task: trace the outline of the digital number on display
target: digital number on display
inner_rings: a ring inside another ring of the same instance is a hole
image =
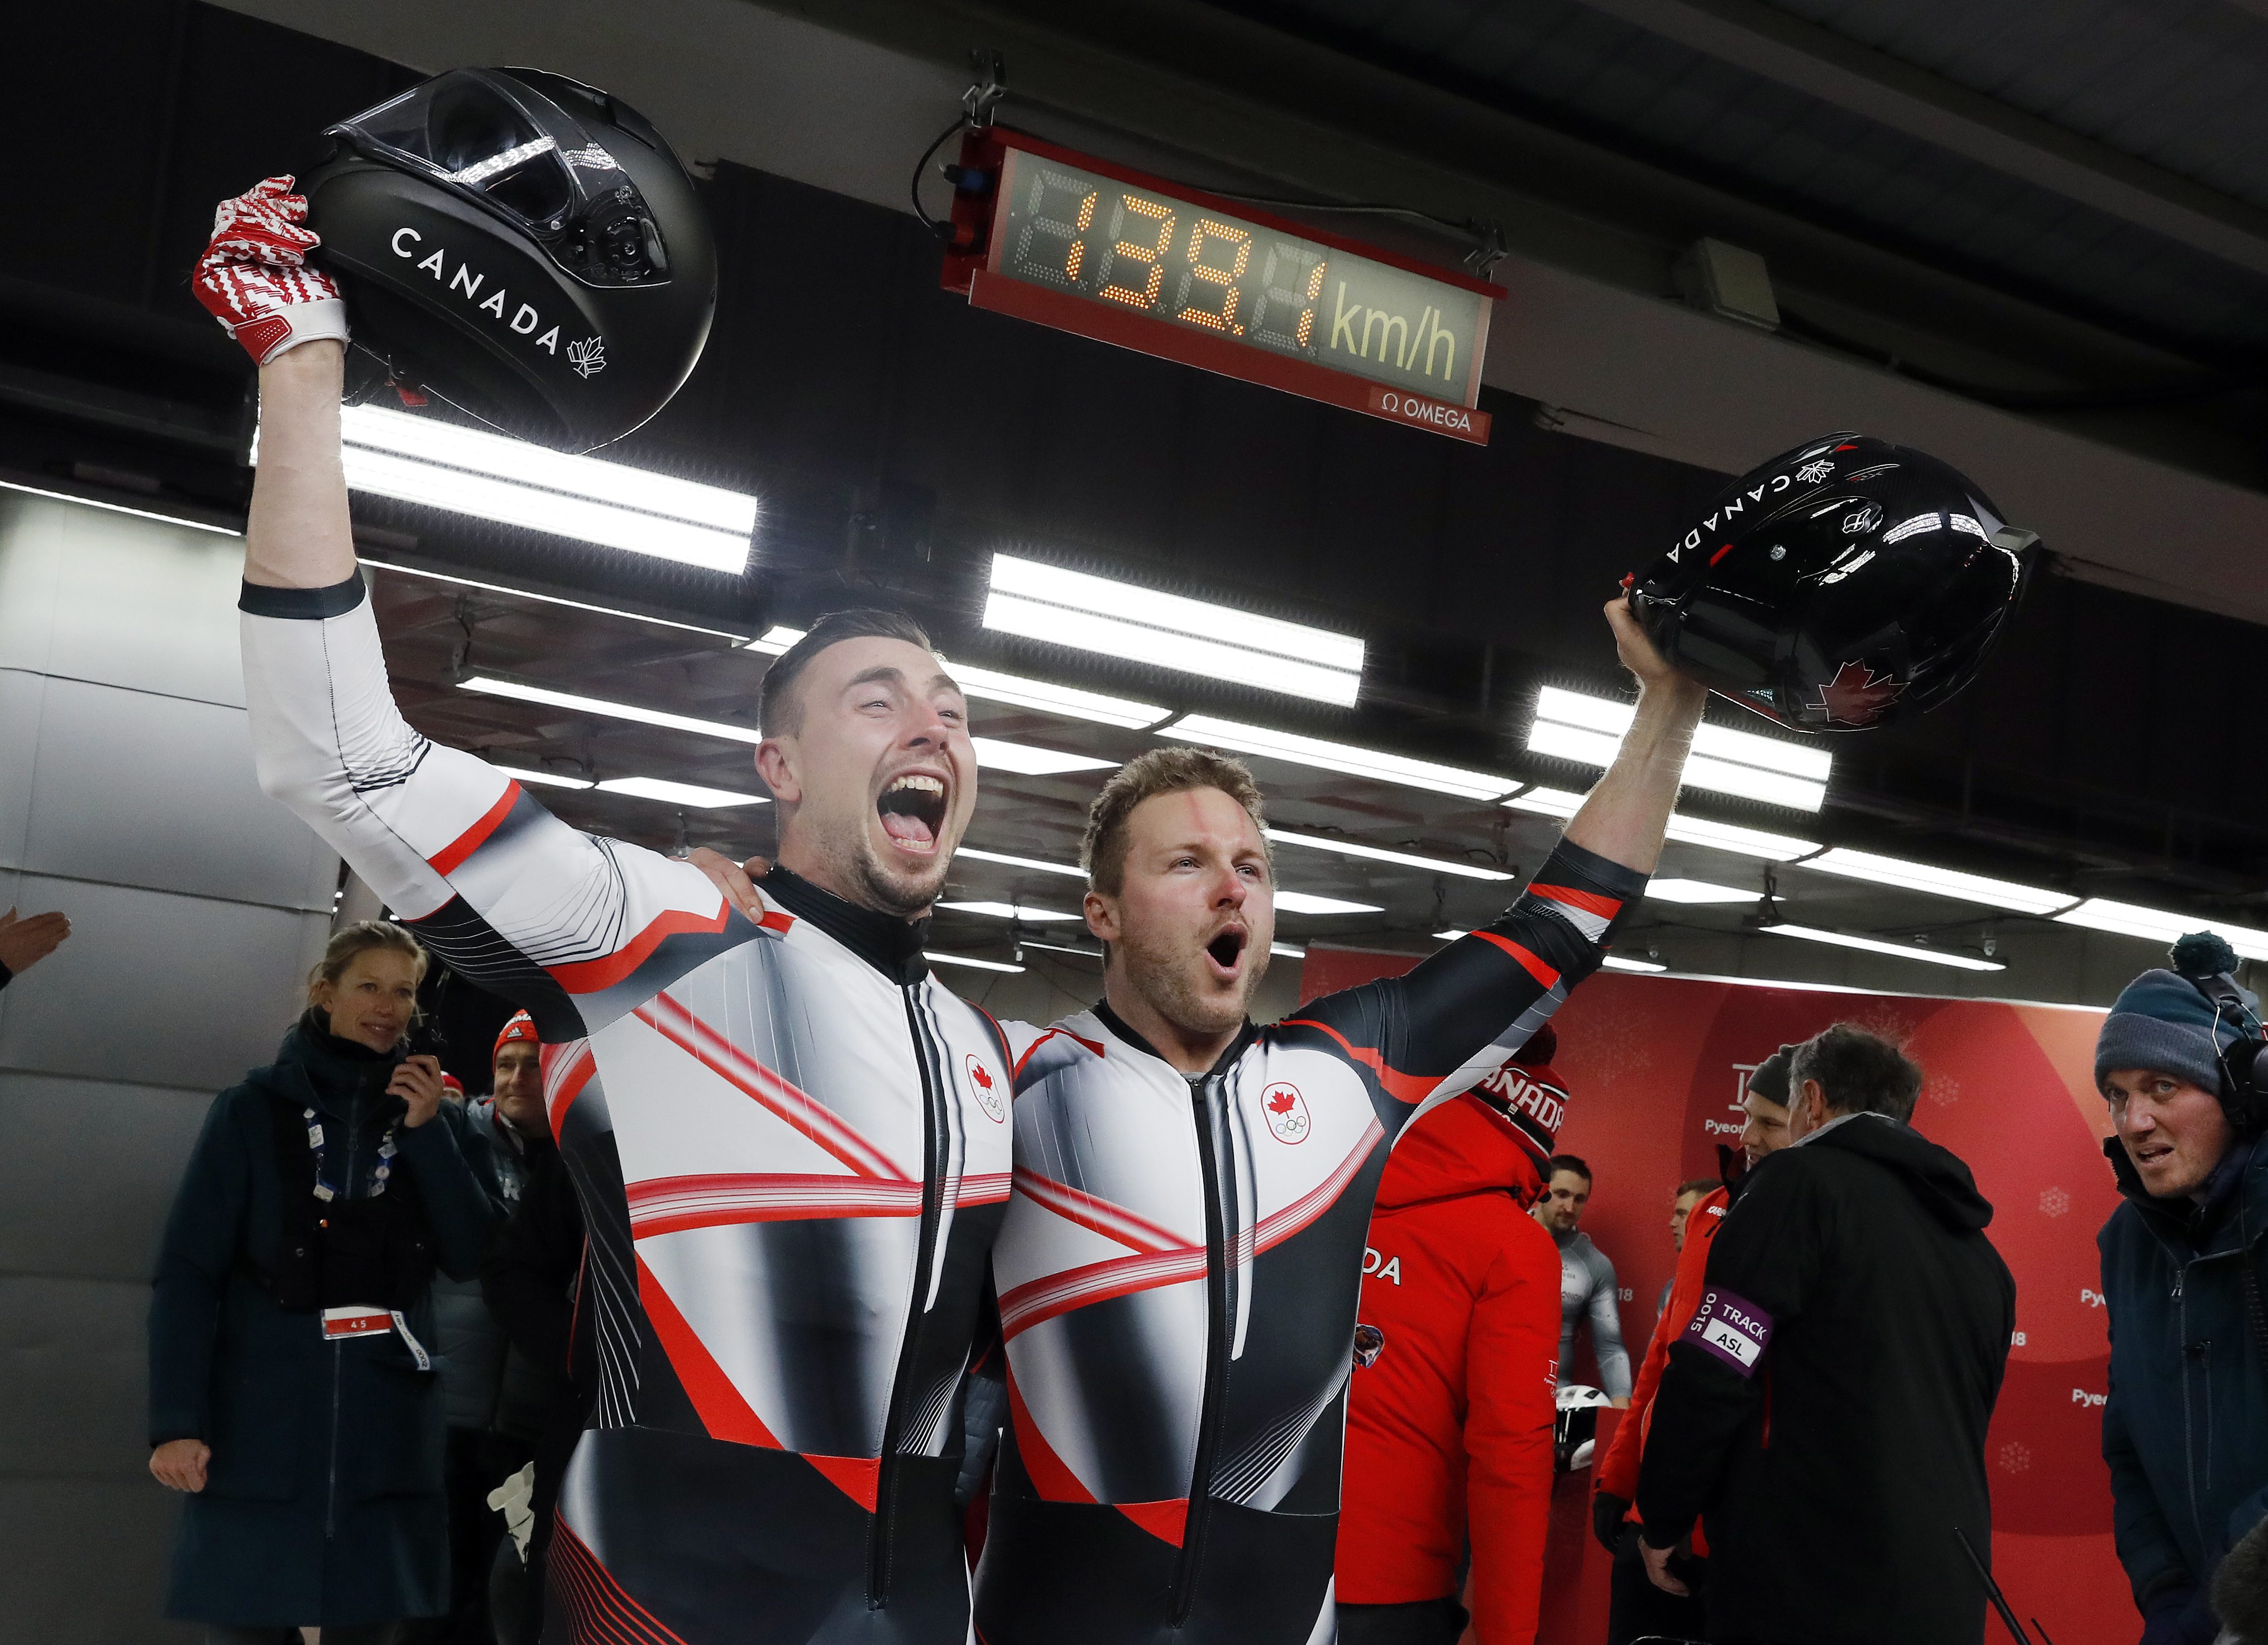
[[[1477,399],[1477,355],[1485,341],[1488,299],[1475,292],[1261,225],[1150,192],[1052,159],[1011,148],[1001,177],[1001,210],[992,235],[991,267],[999,275],[1375,382],[1469,407]]]

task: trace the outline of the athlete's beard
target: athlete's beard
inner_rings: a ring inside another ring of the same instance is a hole
[[[1199,989],[1196,976],[1202,950],[1180,935],[1139,933],[1129,925],[1114,945],[1126,980],[1151,1008],[1183,1032],[1197,1037],[1233,1033],[1248,1014],[1248,1003],[1268,966],[1269,954],[1247,946],[1248,965],[1236,994],[1227,997]]]
[[[924,916],[941,892],[950,862],[950,850],[941,850],[932,862],[916,871],[893,870],[880,859],[861,819],[843,827],[815,827],[810,852],[828,881],[853,904],[908,921]]]

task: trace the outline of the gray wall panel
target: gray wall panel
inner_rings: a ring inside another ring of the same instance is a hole
[[[19,867],[29,825],[36,777],[38,728],[46,682],[42,675],[0,668],[0,867]]]
[[[334,900],[337,859],[298,817],[259,792],[244,710],[58,678],[48,682],[38,735],[35,790],[21,866],[29,872],[125,883],[157,889],[291,906],[328,915]]]
[[[206,1091],[129,1085],[18,1073],[0,1073],[0,1273],[30,1273],[144,1283],[153,1271],[157,1245],[181,1172],[212,1098]]]
[[[299,1009],[310,941],[317,953],[328,927],[326,916],[25,874],[16,895],[26,907],[63,908],[74,922],[71,940],[0,995],[0,1068],[77,1074],[92,1078],[217,1089],[272,1058],[282,1032]]]
[[[0,1408],[31,1416],[0,1427],[0,1474],[64,1474],[131,1480],[147,1478],[145,1322],[149,1295],[147,1286],[95,1280],[0,1276]]]
[[[0,1566],[0,1638],[26,1645],[81,1641],[100,1645],[195,1645],[202,1631],[160,1619],[166,1570],[180,1500],[145,1475],[139,1481],[41,1477],[0,1478],[0,1545],[9,1551]]]
[[[243,569],[241,539],[17,493],[0,493],[0,665],[240,707],[243,693],[234,606]]]

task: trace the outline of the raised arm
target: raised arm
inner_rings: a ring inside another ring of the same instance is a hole
[[[1612,764],[1570,822],[1558,846],[1514,906],[1491,926],[1467,935],[1400,978],[1372,984],[1314,1003],[1282,1028],[1288,1040],[1303,1035],[1376,1072],[1381,1120],[1390,1138],[1419,1112],[1469,1088],[1518,1051],[1578,983],[1597,968],[1622,917],[1639,899],[1656,861],[1706,690],[1669,668],[1618,597],[1606,609],[1621,657],[1641,685],[1637,716]]]
[[[620,1015],[716,951],[754,935],[701,870],[571,829],[551,816],[506,775],[468,754],[431,744],[403,720],[392,697],[377,631],[354,555],[339,436],[344,314],[334,284],[300,265],[315,238],[297,223],[304,209],[280,178],[222,206],[214,241],[197,268],[197,294],[261,362],[261,445],[247,531],[242,625],[247,700],[261,788],[298,812],[428,944],[465,975],[529,1009],[547,1041],[577,1037]]]

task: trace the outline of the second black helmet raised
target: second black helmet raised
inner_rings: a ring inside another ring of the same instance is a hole
[[[1735,701],[1784,724],[1806,730],[1840,731],[1877,727],[1934,708],[1964,688],[1979,671],[2021,594],[2034,534],[2009,527],[1981,490],[1949,466],[1920,452],[1853,433],[1837,433],[1808,443],[1763,465],[1728,486],[1630,588],[1630,602],[1657,645],[1677,666]]]
[[[379,359],[398,384],[424,390],[511,432],[575,452],[609,443],[646,422],[666,403],[698,361],[713,317],[718,282],[714,237],[690,178],[653,126],[610,95],[566,77],[520,68],[452,70],[328,129],[336,152],[306,184],[322,266],[342,275],[357,348]]]

